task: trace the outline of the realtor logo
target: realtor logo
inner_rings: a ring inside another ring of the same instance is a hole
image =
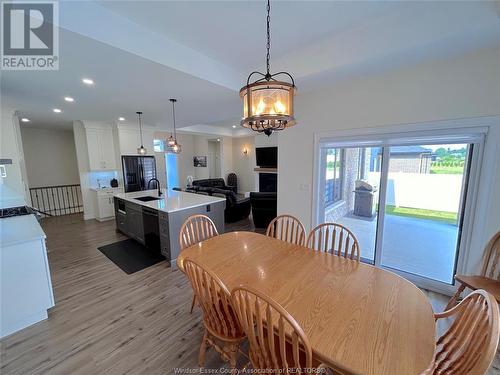
[[[1,2],[1,9],[1,43],[1,69],[6,70],[58,70],[59,66],[58,61],[59,48],[58,27],[58,4],[54,2],[17,2]]]

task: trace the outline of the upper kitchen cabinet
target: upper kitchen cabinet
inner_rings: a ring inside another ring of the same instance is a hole
[[[85,124],[85,128],[89,159],[89,170],[94,171],[116,170],[117,166],[115,158],[115,149],[113,133],[111,126],[101,125],[94,125],[96,124],[89,125]]]
[[[138,125],[132,124],[118,124],[117,129],[118,129],[119,151],[120,155],[137,155],[137,149],[141,144],[141,140],[140,133]],[[143,124],[143,145],[147,150],[149,155],[154,155],[153,145],[154,131],[154,127]]]

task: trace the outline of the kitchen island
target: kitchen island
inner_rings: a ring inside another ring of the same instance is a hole
[[[158,190],[146,190],[128,193],[119,193],[114,196],[115,215],[117,230],[142,244],[151,251],[160,252],[175,269],[176,259],[180,251],[178,238],[181,226],[189,216],[196,214],[202,214],[211,218],[214,222],[219,233],[224,233],[224,211],[226,202],[225,198],[202,195],[170,190],[163,190],[162,195],[158,196]]]

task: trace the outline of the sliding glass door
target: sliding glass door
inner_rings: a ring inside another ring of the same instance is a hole
[[[355,147],[357,142],[337,144],[326,141],[320,148],[320,178],[317,222],[332,222],[341,224],[353,232],[360,245],[362,261],[395,271],[413,280],[426,280],[424,285],[443,284],[452,284],[460,248],[467,189],[470,179],[469,173],[475,143],[459,143],[447,142],[441,138],[440,143],[414,143],[403,139],[400,144],[395,143],[366,146],[367,142],[361,143],[364,147]]]

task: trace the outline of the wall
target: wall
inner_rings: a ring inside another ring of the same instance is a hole
[[[73,131],[77,160],[83,202],[84,216],[85,220],[91,219],[95,217],[95,210],[92,197],[92,192],[90,191],[91,183],[89,173],[89,163],[87,142],[85,130],[83,123],[79,121],[75,121],[73,124]]]
[[[229,137],[222,137],[221,140],[221,176],[227,183],[227,177],[229,173],[233,172],[233,138]]]
[[[246,192],[257,191],[254,168],[256,167],[255,158],[255,136],[247,136],[249,137],[233,138],[232,150],[233,170],[236,174],[238,178],[238,188],[239,192]],[[245,148],[249,152],[246,154],[242,153]]]
[[[333,84],[330,88],[303,94],[299,91],[296,101],[296,117],[299,124],[280,133],[278,141],[279,148],[278,213],[289,213],[298,217],[310,229],[312,210],[313,160],[314,134],[334,130],[345,130],[450,119],[496,115],[500,113],[500,49],[498,47],[479,51],[464,56],[424,63],[377,75],[371,75]],[[470,245],[471,249],[482,249],[487,240],[500,226],[500,215],[499,204],[491,205],[486,200],[500,197],[499,157],[498,146],[500,142],[500,123],[488,135],[485,153],[489,169],[482,173],[477,214],[486,218],[486,228],[474,228]],[[482,250],[476,250],[470,257],[467,267],[468,272],[476,271],[479,266]]]
[[[181,153],[176,156],[177,179],[180,186],[169,186],[169,188],[178,187],[186,187],[187,176],[195,176],[195,169],[193,165],[194,145],[194,136],[190,134],[177,133],[177,139],[182,149]],[[160,131],[154,132],[154,139],[159,139],[166,140],[170,136],[170,132]],[[157,160],[161,158],[165,159],[165,153],[156,153]],[[170,173],[165,168],[165,173]]]
[[[73,132],[72,130],[62,130],[31,128],[24,126],[21,129],[21,133],[28,179],[30,187],[37,187],[61,185],[79,184],[79,176]]]
[[[208,138],[203,136],[198,136],[193,136],[194,140],[194,154],[191,156],[208,156]],[[207,164],[207,167],[194,167],[194,179],[196,180],[201,179],[205,179],[209,178],[209,169]]]
[[[6,166],[7,178],[0,178],[0,207],[10,207],[24,204],[24,202],[30,203],[27,178],[24,160],[23,150],[20,133],[19,120],[14,109],[9,107],[1,106],[0,129],[0,159],[12,159],[12,164]]]

